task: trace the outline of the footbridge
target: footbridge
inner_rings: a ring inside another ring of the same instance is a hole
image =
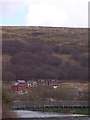
[[[17,110],[51,110],[49,109],[58,110],[63,110],[68,109],[72,110],[77,109],[88,109],[89,108],[88,103],[87,101],[14,101],[10,104],[12,104],[11,107],[12,105],[12,109]]]

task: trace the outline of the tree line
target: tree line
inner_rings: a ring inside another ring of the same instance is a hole
[[[26,43],[22,42],[19,40],[11,40],[13,41],[7,40],[3,40],[2,47],[2,51],[3,55],[9,55],[11,58],[7,63],[4,59],[2,62],[2,66],[3,70],[2,73],[3,80],[9,81],[17,79],[36,79],[36,80],[41,78],[46,79],[50,78],[50,79],[69,80],[74,80],[83,81],[88,80],[88,57],[87,55],[83,55],[87,50],[87,48],[86,47],[82,47],[75,45],[63,45],[59,46],[58,44],[46,44],[43,42],[37,41],[33,41]],[[58,55],[65,54],[71,55],[73,59],[79,63],[79,65],[73,65],[66,61],[63,61],[62,58],[55,56],[53,56],[53,53]]]

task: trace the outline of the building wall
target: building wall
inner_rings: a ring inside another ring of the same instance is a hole
[[[37,82],[33,82],[33,87],[37,87]]]
[[[27,86],[26,83],[22,83],[21,85],[20,83],[20,89],[22,90],[26,89]]]
[[[58,84],[60,83],[56,80],[38,80],[38,85],[45,86],[50,86],[51,87],[60,85]]]
[[[31,83],[27,83],[28,88],[29,87],[32,87],[32,84]]]
[[[31,83],[27,83],[27,86],[30,87],[37,87],[37,82],[33,82]]]
[[[19,83],[16,85],[11,85],[11,90],[14,91],[18,91],[25,90],[27,85],[25,84],[27,83],[19,84]]]
[[[21,89],[19,85],[12,85],[11,88],[12,91],[20,91]]]

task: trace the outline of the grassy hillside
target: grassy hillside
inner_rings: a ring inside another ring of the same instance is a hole
[[[57,28],[51,27],[4,27],[2,28],[3,30],[2,34],[4,39],[7,40],[13,40],[17,39],[24,42],[28,42],[34,40],[40,41],[40,40],[44,42],[51,42],[58,43],[60,45],[65,44],[63,45],[68,44],[72,45],[71,44],[82,46],[87,46],[88,42],[88,29],[76,28],[59,28],[55,27]]]
[[[76,28],[63,28],[43,27],[23,27],[25,26],[19,27],[11,27],[7,26],[9,27],[3,27],[2,29],[2,33],[3,41],[2,39],[3,57],[3,80],[7,80],[8,81],[18,79],[37,79],[35,80],[42,78],[53,78],[61,80],[85,81],[88,79],[88,29]]]

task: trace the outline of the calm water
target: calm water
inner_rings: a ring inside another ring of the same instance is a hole
[[[28,119],[33,120],[90,120],[90,118],[86,116],[80,115],[74,115],[68,114],[66,115],[58,113],[52,113],[44,112],[40,112],[28,111],[24,111],[20,110],[22,111],[13,111],[16,112],[20,119],[21,118],[27,118],[27,120],[30,120]]]

